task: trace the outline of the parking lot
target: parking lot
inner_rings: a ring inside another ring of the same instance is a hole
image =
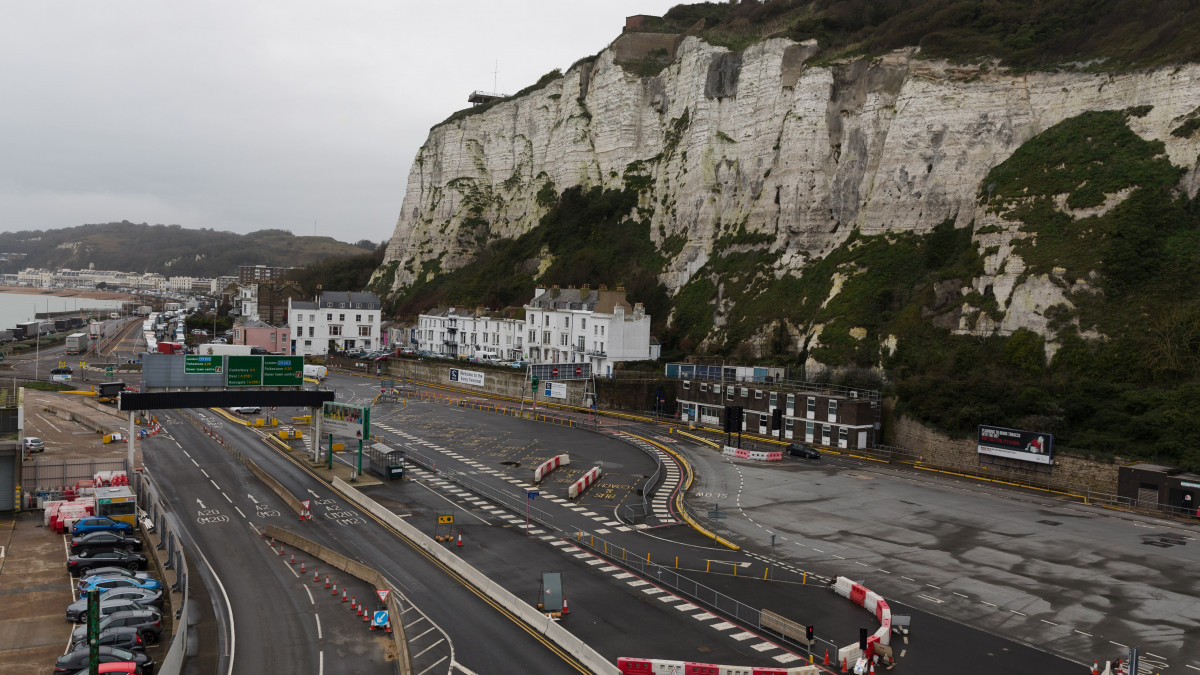
[[[65,617],[66,606],[75,600],[75,579],[68,574],[66,566],[69,536],[56,533],[44,526],[42,511],[27,509],[0,516],[0,673],[52,673],[55,661],[67,649],[73,625]],[[26,390],[25,411],[25,435],[42,438],[46,451],[30,455],[32,462],[39,465],[38,475],[47,482],[68,481],[73,486],[76,474],[86,474],[92,466],[107,466],[125,458],[128,446],[121,442],[105,444],[102,435],[80,418],[87,418],[112,431],[123,429],[127,423],[118,416],[100,409],[93,399],[72,395]],[[145,538],[143,552],[151,558],[150,574],[160,577],[154,562],[154,540]],[[146,650],[156,662],[160,662],[165,652],[165,641]],[[172,615],[169,603],[163,610],[164,636],[169,636]],[[179,595],[173,593],[172,604],[178,603]]]

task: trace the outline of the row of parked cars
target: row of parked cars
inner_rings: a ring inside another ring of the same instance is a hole
[[[78,577],[79,598],[66,607],[66,620],[79,625],[73,630],[69,650],[56,661],[54,673],[88,673],[89,657],[86,620],[89,591],[97,591],[99,595],[99,627],[98,637],[101,673],[117,673],[129,675],[152,675],[156,664],[145,652],[146,646],[158,642],[163,630],[162,615],[166,592],[161,582],[147,574],[148,558],[142,552],[144,545],[129,523],[101,516],[92,516],[78,520],[72,528],[67,567],[70,574]]]

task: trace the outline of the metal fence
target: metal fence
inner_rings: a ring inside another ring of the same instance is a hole
[[[90,460],[51,460],[38,459],[22,463],[22,484],[27,494],[39,494],[49,497],[75,485],[79,481],[92,480],[99,471],[127,471],[126,460],[122,459]]]
[[[177,675],[182,672],[187,653],[189,626],[189,612],[188,567],[182,543],[177,533],[183,531],[167,508],[163,504],[151,477],[144,472],[136,480],[139,507],[144,514],[145,521],[150,522],[159,538],[156,550],[165,552],[164,569],[174,572],[175,579],[169,590],[182,593],[182,600],[174,615],[175,632],[167,652],[158,670],[163,675]],[[167,581],[164,577],[164,587]]]

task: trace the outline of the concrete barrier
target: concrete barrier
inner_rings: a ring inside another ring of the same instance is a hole
[[[405,633],[398,600],[399,594],[396,588],[378,571],[297,534],[269,524],[266,529],[268,535],[281,543],[306,552],[336,568],[360,579],[377,589],[390,591],[387,603],[389,618],[396,618],[392,623],[398,658],[398,668],[401,675],[412,675],[413,671]]]
[[[574,499],[580,496],[592,485],[598,481],[601,475],[601,468],[598,466],[592,468],[570,486],[568,488],[568,499]]]
[[[520,600],[510,592],[450,552],[429,537],[340,478],[335,478],[331,484],[350,501],[381,520],[428,553],[532,629],[544,635],[597,675],[621,675],[616,667],[588,645],[532,606]]]
[[[562,454],[551,458],[537,467],[534,472],[534,483],[539,483],[547,475],[555,469],[561,466],[569,465],[570,459],[568,454]]]

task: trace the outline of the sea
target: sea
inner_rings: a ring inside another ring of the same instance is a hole
[[[0,292],[0,330],[13,328],[20,323],[35,320],[35,313],[71,311],[93,309],[113,310],[122,308],[122,300],[106,300],[76,297],[64,297],[41,294],[28,294]]]

